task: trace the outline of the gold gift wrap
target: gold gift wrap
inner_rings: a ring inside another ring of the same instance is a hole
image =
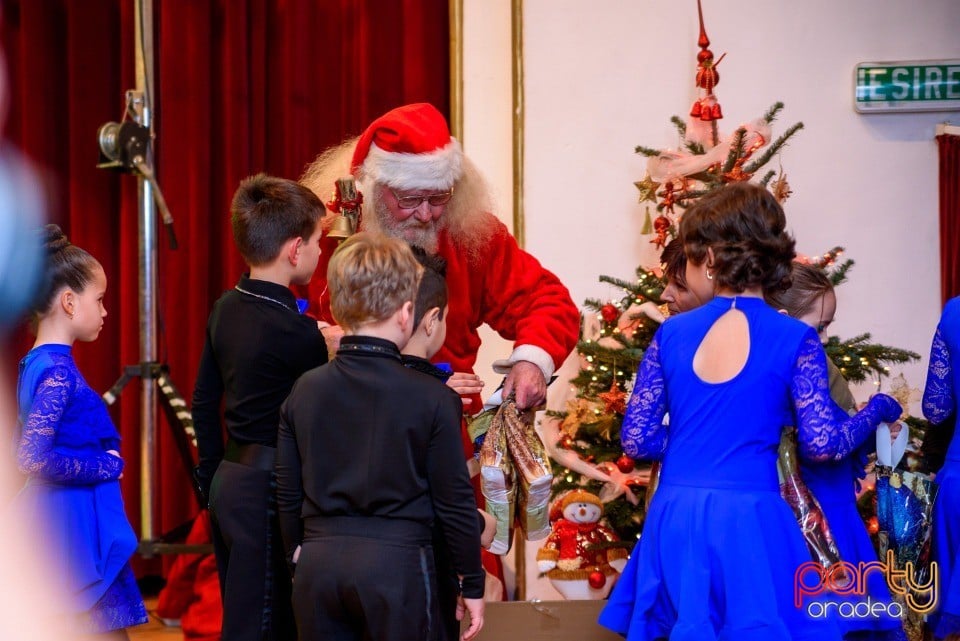
[[[517,411],[513,398],[508,398],[500,407],[491,421],[480,451],[481,477],[481,489],[485,499],[486,510],[497,519],[497,530],[491,552],[506,555],[512,542],[512,529],[517,518],[527,540],[540,540],[550,533],[549,512],[550,492],[553,478],[545,448],[534,428],[531,413]]]

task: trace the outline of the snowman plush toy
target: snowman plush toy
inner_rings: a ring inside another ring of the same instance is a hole
[[[603,507],[599,497],[585,490],[577,489],[562,495],[554,504],[551,533],[537,554],[538,570],[545,574],[560,594],[567,599],[601,599],[606,598],[627,561],[628,553],[624,548],[616,545],[619,540],[616,534],[602,521]]]

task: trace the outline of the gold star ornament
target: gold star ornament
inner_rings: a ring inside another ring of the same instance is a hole
[[[648,173],[643,180],[634,182],[635,185],[640,193],[639,203],[642,203],[646,201],[657,202],[656,192],[662,184],[653,181]]]

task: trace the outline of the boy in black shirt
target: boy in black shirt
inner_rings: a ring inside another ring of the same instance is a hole
[[[405,366],[432,376],[446,383],[451,374],[450,369],[429,362],[443,344],[446,336],[446,316],[449,309],[447,301],[447,286],[445,281],[446,263],[442,256],[427,254],[421,247],[413,246],[412,250],[424,269],[419,281],[414,307],[414,330],[410,339],[402,349],[401,359]],[[458,588],[458,579],[442,546],[442,531],[434,527],[434,550],[436,563],[441,623],[441,641],[455,641],[459,636],[459,620],[463,615],[463,606]],[[487,549],[493,541],[496,531],[496,518],[478,509],[482,546]]]
[[[328,276],[332,313],[345,333],[335,360],[301,376],[281,410],[277,470],[281,528],[289,559],[300,545],[293,595],[294,613],[303,639],[374,640],[436,639],[440,627],[431,527],[438,522],[453,570],[459,575],[470,625],[463,638],[472,639],[482,627],[484,576],[480,561],[480,534],[473,493],[463,461],[459,430],[462,404],[456,393],[436,380],[402,366],[400,352],[413,332],[413,304],[421,268],[403,241],[358,233],[340,246],[329,263]]]
[[[223,604],[222,641],[296,640],[297,636],[290,600],[291,586],[277,523],[273,477],[279,408],[299,375],[327,361],[326,346],[314,320],[301,314],[303,308],[290,290],[290,284],[307,284],[319,262],[322,206],[315,194],[293,181],[258,174],[242,181],[233,198],[231,218],[235,242],[251,271],[217,301],[211,313],[193,397],[193,412],[200,462],[195,474],[203,492],[209,495],[209,505]],[[225,448],[219,410],[222,400],[228,440]]]

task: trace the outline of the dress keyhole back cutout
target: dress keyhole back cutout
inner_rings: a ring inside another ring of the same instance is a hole
[[[736,377],[744,368],[748,359],[751,347],[748,320],[744,313],[736,308],[732,308],[715,321],[706,334],[698,347],[693,360],[693,369],[698,378],[707,383],[716,384],[727,382]]]

